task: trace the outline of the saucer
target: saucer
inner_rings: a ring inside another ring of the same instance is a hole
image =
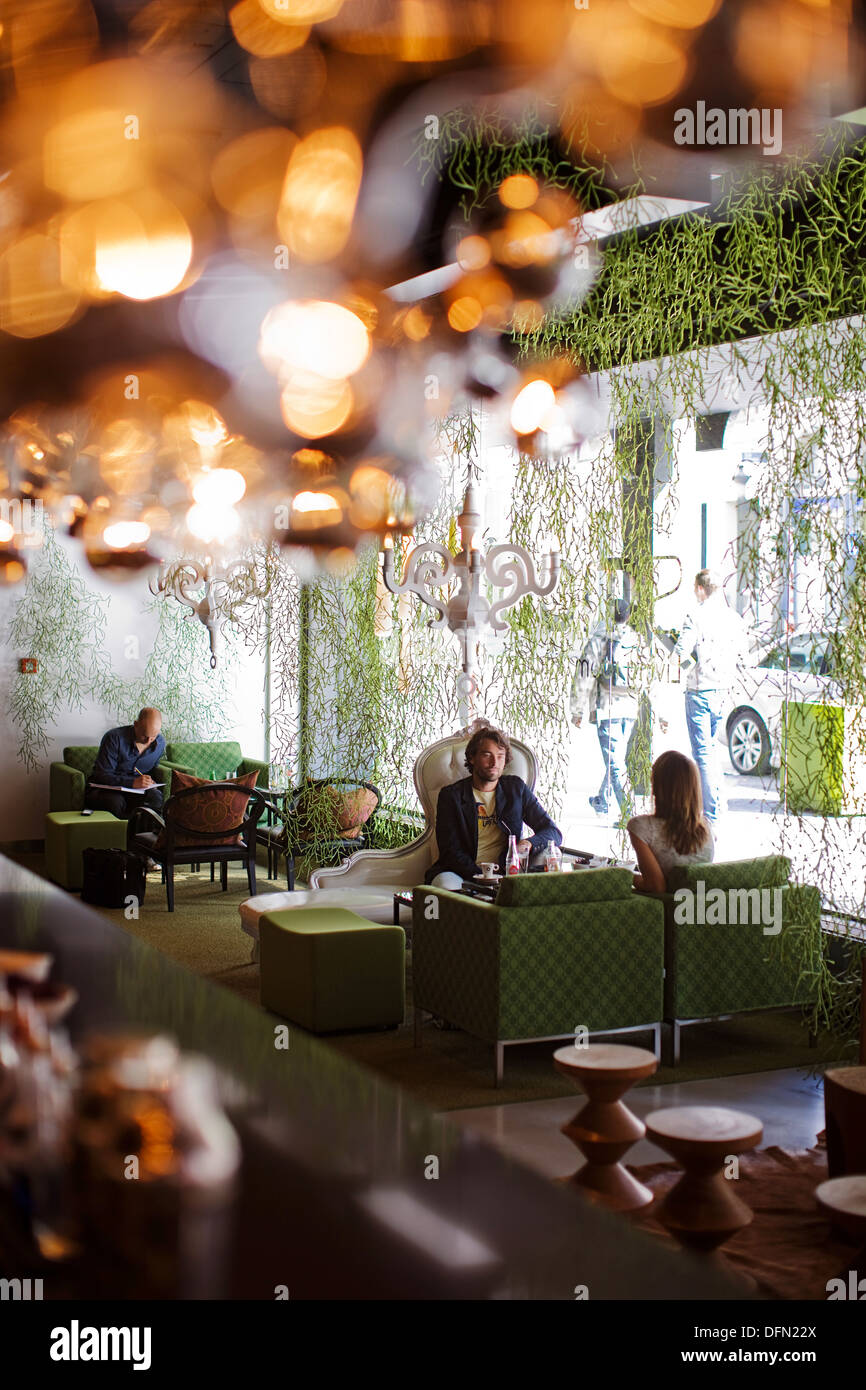
[[[499,874],[491,876],[487,876],[482,874],[472,876],[474,880],[482,882],[496,883],[502,880],[503,875]]]

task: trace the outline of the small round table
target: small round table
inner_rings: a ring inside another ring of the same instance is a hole
[[[665,1109],[651,1113],[646,1120],[646,1136],[675,1158],[685,1169],[684,1174],[663,1200],[656,1214],[658,1221],[687,1248],[702,1253],[712,1252],[753,1220],[753,1211],[735,1194],[734,1181],[723,1176],[722,1169],[727,1160],[759,1145],[763,1135],[762,1123],[755,1116],[723,1108],[695,1106]]]
[[[850,1268],[840,1272],[840,1277],[847,1288],[847,1298],[859,1299],[866,1290],[866,1282],[861,1292],[860,1281],[866,1281],[866,1174],[854,1174],[831,1179],[820,1184],[815,1194],[818,1203],[841,1233],[855,1244],[862,1247],[849,1262]]]
[[[582,1049],[572,1045],[558,1049],[554,1054],[555,1067],[578,1083],[588,1097],[587,1103],[561,1130],[588,1160],[574,1174],[563,1180],[577,1187],[593,1202],[616,1211],[635,1211],[653,1202],[653,1193],[629,1173],[619,1162],[633,1143],[644,1136],[644,1126],[619,1099],[637,1081],[653,1074],[658,1066],[658,1058],[648,1050],[625,1045],[611,1044],[592,1044]]]

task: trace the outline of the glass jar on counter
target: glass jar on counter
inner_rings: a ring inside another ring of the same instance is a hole
[[[214,1299],[226,1295],[232,1215],[240,1157],[239,1140],[218,1102],[214,1069],[204,1058],[182,1056],[173,1040],[157,1034],[149,1038],[99,1040],[87,1049],[92,1065],[85,1074],[78,1103],[73,1146],[73,1196],[79,1219],[79,1237],[84,1251],[83,1296],[176,1299]]]

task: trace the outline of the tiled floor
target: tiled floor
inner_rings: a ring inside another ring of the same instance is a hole
[[[773,1144],[789,1149],[810,1148],[824,1125],[823,1088],[821,1081],[794,1069],[639,1088],[627,1096],[628,1107],[641,1119],[652,1110],[681,1105],[721,1106],[744,1111],[759,1118],[764,1124],[763,1148]],[[576,1149],[558,1130],[584,1102],[576,1091],[574,1099],[545,1100],[448,1112],[445,1118],[483,1136],[510,1156],[550,1179],[573,1172],[581,1159]],[[639,1164],[666,1160],[668,1156],[645,1139],[632,1147],[626,1161]]]

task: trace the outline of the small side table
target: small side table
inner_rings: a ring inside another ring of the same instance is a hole
[[[824,1093],[828,1172],[830,1178],[866,1173],[866,1066],[831,1068],[824,1073]]]
[[[734,1234],[753,1220],[753,1212],[735,1193],[735,1182],[725,1179],[722,1170],[726,1160],[757,1146],[763,1137],[762,1121],[748,1114],[723,1108],[694,1106],[659,1110],[647,1115],[646,1136],[676,1159],[685,1169],[683,1176],[662,1201],[656,1215],[659,1222],[687,1248],[702,1253],[713,1252]]]
[[[82,856],[84,848],[126,848],[128,822],[104,811],[94,811],[90,816],[82,816],[80,812],[48,812],[45,817],[45,860],[47,873],[52,880],[68,890],[79,892],[82,886],[83,866]]]
[[[620,1161],[631,1145],[644,1136],[644,1126],[619,1099],[636,1081],[652,1075],[658,1067],[658,1058],[648,1050],[620,1044],[592,1044],[585,1048],[563,1047],[554,1052],[554,1064],[557,1069],[577,1082],[588,1096],[587,1103],[562,1130],[588,1161],[565,1181],[579,1188],[590,1201],[616,1211],[637,1211],[653,1202],[653,1192],[630,1175]]]
[[[866,1279],[866,1174],[856,1174],[831,1179],[820,1184],[815,1193],[816,1200],[836,1228],[849,1240],[861,1247],[848,1263],[848,1268],[840,1271],[839,1276],[849,1299],[862,1299],[861,1280]]]

